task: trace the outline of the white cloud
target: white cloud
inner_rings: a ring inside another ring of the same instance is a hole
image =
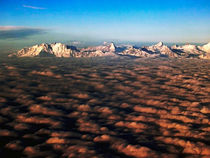
[[[48,8],[37,7],[35,6],[23,5],[23,7],[28,8],[39,10],[43,10]]]

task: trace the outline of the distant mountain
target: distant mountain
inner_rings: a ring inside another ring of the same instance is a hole
[[[208,44],[201,46],[198,47],[199,49],[205,52],[206,53],[201,54],[203,55],[198,56],[203,59],[210,59],[210,41]]]
[[[22,49],[16,53],[10,55],[8,56],[27,57],[42,57],[46,56],[59,57],[86,57],[109,56],[132,56],[144,58],[151,57],[158,57],[181,58],[193,58],[210,59],[210,43],[207,44],[202,46],[199,46],[188,44],[180,46],[175,45],[171,47],[169,47],[165,45],[161,42],[151,46],[144,46],[139,48],[137,47],[132,46],[118,47],[113,43],[104,43],[104,45],[88,47],[86,48],[77,49],[76,47],[72,46],[68,46],[64,44],[60,43],[47,44],[45,43],[27,48]]]
[[[159,54],[161,56],[174,57],[178,57],[178,55],[174,52],[170,49],[172,48],[170,48],[162,43],[163,42],[160,42],[155,45],[150,46],[146,47],[143,48],[147,50],[145,51],[152,52],[154,54]]]
[[[114,43],[110,43],[110,44],[105,43],[105,45],[92,47],[84,48],[81,49],[81,52],[93,52],[97,51],[108,52],[115,52],[116,51],[116,47]]]
[[[143,57],[155,57],[159,56],[159,55],[148,51],[143,48],[136,48],[132,46],[130,47],[129,47],[123,51],[118,53],[119,54],[121,55],[132,56],[145,58]]]
[[[11,58],[11,56],[24,57],[95,57],[99,56],[116,55],[114,52],[115,52],[115,47],[114,43],[104,46],[100,46],[94,47],[83,48],[80,50],[73,46],[68,46],[64,44],[60,43],[56,43],[50,44],[44,43],[42,44],[33,46],[28,48],[24,48],[20,50],[16,53],[9,55]]]
[[[210,53],[210,41],[208,44],[201,46],[198,47],[199,49],[204,51],[205,52]]]
[[[120,53],[119,54],[123,55],[127,55],[141,57],[168,57],[172,58],[185,57],[190,57],[189,55],[185,55],[190,53],[195,55],[193,56],[196,57],[197,57],[203,53],[203,51],[197,49],[197,46],[191,45],[193,46],[192,48],[187,46],[188,45],[180,46],[175,46],[169,47],[163,44],[163,42],[160,42],[156,44],[151,46],[144,46],[140,48],[128,47],[127,49]]]
[[[11,55],[11,56],[14,55],[20,57],[34,57],[38,56],[42,57],[46,56],[63,57],[73,57],[74,55],[77,51],[77,49],[72,49],[72,48],[65,45],[61,43],[48,44],[44,43],[42,44],[33,46],[28,48],[24,48],[22,49],[16,53]]]

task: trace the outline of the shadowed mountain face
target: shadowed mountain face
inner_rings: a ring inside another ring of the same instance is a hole
[[[181,58],[193,58],[210,59],[210,43],[207,44],[202,46],[190,45],[191,44],[180,46],[176,46],[169,47],[165,45],[161,42],[158,43],[158,44],[150,46],[145,46],[141,48],[136,48],[132,46],[126,47],[124,46],[118,47],[113,43],[108,44],[100,46],[91,47],[85,48],[80,49],[80,50],[73,46],[67,46],[63,44],[60,43],[48,44],[43,43],[43,44],[33,46],[29,48],[24,48],[19,51],[16,53],[10,55],[10,56],[27,57],[47,56],[64,57],[86,57],[109,56],[126,56],[143,57],[141,58],[150,57],[158,57]]]
[[[115,58],[111,57],[95,58],[19,58],[14,58],[0,57],[0,157],[49,157],[53,158],[60,157],[80,157],[84,158],[97,157],[102,158],[111,157],[124,158],[161,157],[173,158],[210,157],[210,109],[210,100],[210,61],[197,59],[139,58],[132,58],[123,57]],[[153,53],[153,49],[158,50],[160,45],[148,49]],[[52,50],[49,46],[45,50]],[[77,51],[70,48],[66,48],[73,51]]]

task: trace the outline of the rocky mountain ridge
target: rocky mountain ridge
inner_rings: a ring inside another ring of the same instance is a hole
[[[127,46],[118,46],[118,47],[113,43],[106,44],[98,46],[94,46],[85,48],[77,49],[77,48],[73,46],[69,46],[61,43],[55,43],[49,44],[45,43],[26,48],[24,48],[20,50],[16,53],[11,54],[8,56],[27,57],[38,57],[36,56],[42,57],[46,56],[59,57],[86,57],[109,56],[130,56],[146,58],[147,57],[158,57],[181,58],[191,58],[210,59],[210,42],[207,44],[202,46],[198,46],[190,44],[183,45],[181,46],[175,45],[170,47],[165,45],[161,42],[158,43],[154,45],[141,47]]]

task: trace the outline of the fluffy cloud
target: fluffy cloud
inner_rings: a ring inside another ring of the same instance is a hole
[[[210,109],[209,107],[210,103],[209,94],[210,62],[203,60],[192,60],[180,59],[179,61],[172,59],[145,59],[131,60],[127,58],[123,59],[110,59],[105,62],[105,58],[83,59],[60,59],[50,58],[42,59],[36,58],[32,59],[10,59],[0,58],[0,81],[1,85],[0,98],[0,142],[1,154],[5,157],[15,157],[14,154],[18,154],[23,157],[109,157],[131,157],[135,158],[152,157],[174,158],[181,157],[210,157],[210,124],[209,117]]]

